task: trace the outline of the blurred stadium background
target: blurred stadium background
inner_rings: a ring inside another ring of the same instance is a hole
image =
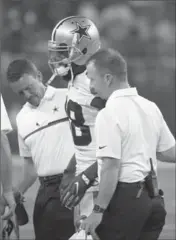
[[[45,81],[50,77],[51,73],[47,63],[47,42],[50,38],[52,29],[58,21],[65,17],[77,14],[87,16],[95,22],[100,31],[103,46],[110,46],[119,50],[127,59],[129,72],[129,80],[132,86],[137,86],[140,94],[156,103],[160,108],[172,132],[175,136],[175,1],[141,1],[105,0],[38,0],[34,1],[28,0],[0,0],[1,49],[1,90],[14,130],[9,136],[10,141],[14,157],[13,157],[15,169],[14,174],[14,181],[19,181],[22,170],[22,163],[18,156],[18,148],[16,136],[16,127],[15,118],[17,113],[20,109],[23,102],[8,88],[5,75],[8,64],[14,59],[21,57],[27,57],[34,61],[44,75]],[[166,199],[166,205],[168,213],[166,225],[161,238],[166,240],[175,239],[175,165],[159,164],[159,172],[160,184],[165,191]],[[27,194],[27,200],[26,205],[31,215],[36,191],[37,183]],[[22,228],[22,237],[26,239],[32,238],[32,224]],[[59,81],[56,80],[53,85],[59,87]]]

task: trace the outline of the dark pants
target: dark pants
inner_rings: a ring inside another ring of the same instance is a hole
[[[141,188],[141,185],[136,183],[131,184],[119,183],[108,207],[103,216],[103,219],[100,225],[97,227],[96,231],[101,240],[157,240],[161,232],[165,222],[166,212],[163,203],[163,199],[160,197],[153,199],[150,198],[146,189],[144,185],[144,187],[139,198],[136,197],[138,193]]]
[[[40,178],[41,185],[39,189],[35,204],[34,211],[33,221],[36,240],[68,240],[75,231],[73,221],[73,212],[62,206],[61,205],[60,199],[59,186],[61,181],[60,177],[54,177],[48,181],[44,181]]]

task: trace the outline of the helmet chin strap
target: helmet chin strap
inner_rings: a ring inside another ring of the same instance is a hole
[[[54,73],[53,74],[47,82],[46,85],[47,86],[51,84],[57,75],[58,74]]]
[[[70,83],[74,84],[73,83],[74,76],[72,66],[70,62],[67,67],[61,66],[60,67],[55,69],[55,74],[61,76],[62,77],[67,75],[70,70],[71,76]]]
[[[65,66],[60,66],[54,70],[56,74],[60,76],[63,76],[67,75],[70,69],[70,66],[64,67]]]
[[[71,77],[69,86],[73,86],[74,75],[73,72],[72,66],[70,66]]]
[[[58,76],[63,76],[67,75],[69,70],[70,70],[71,74],[70,84],[73,85],[74,76],[72,67],[70,64],[69,66],[65,68],[64,66],[61,66],[55,70],[53,74],[50,78],[46,84],[47,86],[51,84],[57,75]]]

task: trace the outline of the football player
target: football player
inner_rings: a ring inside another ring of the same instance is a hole
[[[92,211],[94,204],[94,198],[96,197],[98,189],[98,183],[96,179],[97,175],[97,168],[95,142],[94,127],[95,119],[99,110],[105,106],[105,101],[96,96],[96,94],[92,89],[90,92],[90,81],[87,77],[85,64],[89,57],[95,53],[100,47],[100,39],[98,29],[92,21],[84,17],[72,16],[73,17],[68,17],[59,22],[52,31],[51,39],[48,43],[49,55],[49,65],[53,73],[53,77],[51,79],[53,80],[55,76],[60,76],[66,81],[68,81],[68,89],[67,100],[65,105],[66,111],[69,117],[71,130],[75,146],[75,150],[76,162],[70,162],[65,173],[61,186],[61,196],[63,204],[69,208],[76,206],[74,209],[75,213],[75,224],[80,217],[88,216]],[[76,163],[76,176],[70,182],[70,177]]]

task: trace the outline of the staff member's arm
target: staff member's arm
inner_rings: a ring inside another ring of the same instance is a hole
[[[118,182],[120,165],[121,153],[121,132],[119,126],[110,118],[106,114],[105,109],[98,113],[95,126],[96,132],[96,142],[97,148],[96,155],[100,162],[102,161],[100,178],[100,182],[99,193],[97,198],[95,204],[94,210],[90,216],[82,223],[81,228],[85,229],[86,232],[90,232],[94,237],[96,236],[95,231],[96,228],[101,222],[104,210],[107,208],[114,193]]]
[[[22,160],[24,161],[23,174],[20,181],[16,187],[15,185],[15,191],[20,193],[23,194],[31,187],[36,180],[37,179],[37,175],[33,160],[31,154],[31,153],[25,143],[22,137],[18,133],[18,140],[20,155]]]
[[[176,162],[175,155],[175,150],[176,152],[175,145],[175,140],[165,120],[164,119],[162,114],[158,108],[157,109],[158,113],[160,117],[160,123],[161,121],[160,128],[160,134],[158,139],[157,150],[157,154],[156,152],[157,158],[157,159],[163,162],[169,162],[174,163]]]
[[[18,141],[19,145],[20,155],[23,159],[24,160],[23,171],[22,175],[21,180],[13,189],[14,194],[17,205],[15,212],[16,212],[18,223],[21,226],[27,224],[29,220],[28,217],[28,215],[25,208],[23,204],[23,199],[24,199],[23,195],[32,185],[35,181],[37,177],[37,175],[35,167],[32,159],[31,154],[20,135],[18,133]]]
[[[99,193],[95,203],[97,205],[101,208],[105,210],[108,206],[111,199],[115,191],[118,181],[119,171],[120,165],[120,161],[119,159],[104,157],[102,157],[101,160],[102,160],[101,173],[100,178],[101,178],[100,182]]]
[[[37,178],[37,175],[33,161],[31,157],[24,157],[24,164],[23,177],[22,177],[20,182],[14,187],[15,191],[16,192],[20,192],[18,193],[23,194],[33,185]]]
[[[7,219],[13,214],[16,205],[15,202],[12,189],[12,163],[11,152],[9,142],[5,132],[3,131],[1,131],[1,170],[2,182],[3,192],[3,196],[9,208],[9,211],[1,217],[3,218],[1,219]],[[4,212],[0,213],[3,214],[3,213]]]
[[[6,134],[12,130],[11,124],[6,110],[2,96],[1,97],[1,177],[2,175],[1,179],[3,190],[3,195],[5,202],[1,201],[1,204],[3,204],[5,208],[5,204],[7,204],[9,207],[9,211],[1,218],[5,219],[12,215],[14,211],[15,205],[15,201],[13,197],[12,188],[12,162],[11,151],[8,139]],[[0,214],[3,214],[3,210],[2,213]]]

